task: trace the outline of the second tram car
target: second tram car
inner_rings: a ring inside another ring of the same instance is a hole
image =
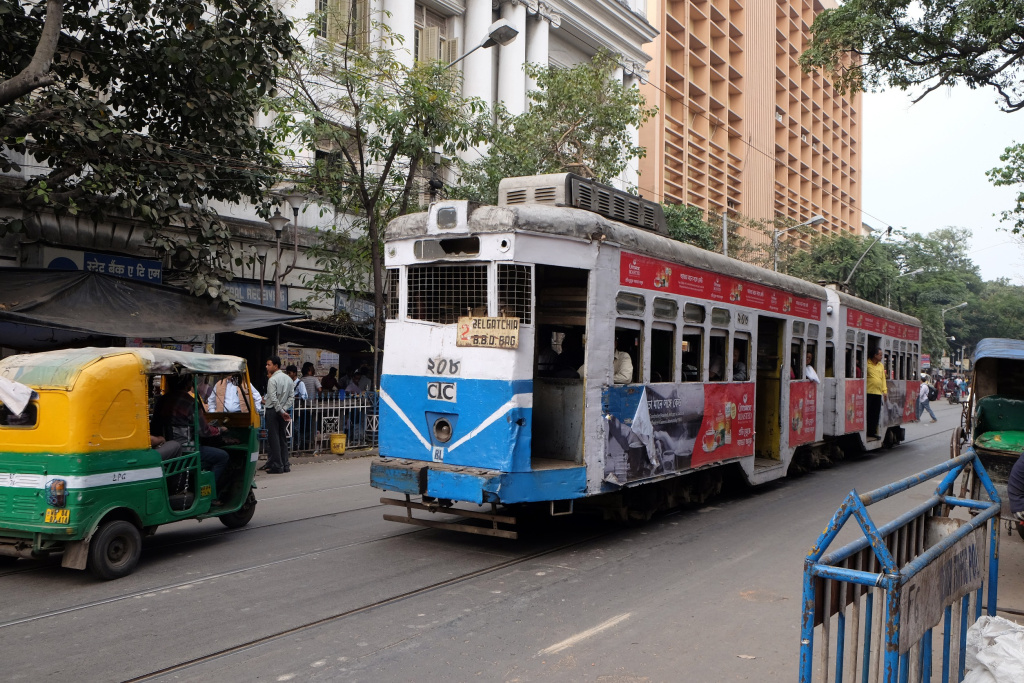
[[[503,180],[498,207],[455,201],[431,204],[428,212],[401,217],[389,225],[385,247],[388,291],[385,351],[380,396],[380,456],[371,466],[371,485],[406,496],[382,501],[405,507],[405,515],[385,515],[391,520],[511,537],[514,518],[497,507],[545,501],[553,514],[571,511],[573,500],[607,494],[624,510],[633,502],[696,500],[716,491],[726,465],[739,469],[750,484],[761,484],[849,449],[871,450],[903,441],[902,423],[913,419],[919,374],[920,321],[829,288],[743,263],[668,238],[659,205],[568,173]],[[868,353],[881,347],[889,385],[876,437],[867,433],[865,373]],[[487,527],[413,517],[413,510],[450,511],[491,522]],[[490,512],[450,508],[454,502],[490,504]],[[628,495],[656,486],[667,496]]]

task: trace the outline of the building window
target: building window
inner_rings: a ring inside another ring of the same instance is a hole
[[[368,41],[369,25],[369,0],[317,0],[316,35],[335,44],[348,45],[354,47],[366,45]]]
[[[449,39],[448,18],[426,9],[422,4],[415,4],[415,22],[414,51],[418,61],[442,61],[446,63],[452,62],[459,57],[458,39],[453,37]]]

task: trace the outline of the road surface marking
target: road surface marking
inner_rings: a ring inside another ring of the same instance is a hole
[[[630,617],[633,613],[624,613],[608,620],[592,628],[582,632],[542,650],[537,654],[541,656],[558,653],[580,642],[601,632],[611,628]]]

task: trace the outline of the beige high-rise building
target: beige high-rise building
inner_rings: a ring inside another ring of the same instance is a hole
[[[784,216],[800,223],[820,214],[827,220],[815,229],[828,233],[861,233],[860,195],[860,95],[840,95],[820,73],[804,74],[797,60],[809,42],[809,28],[818,12],[835,4],[812,0],[649,0],[648,19],[661,31],[656,41],[645,49],[654,59],[648,64],[651,82],[640,86],[649,104],[658,105],[659,113],[640,131],[640,141],[647,149],[647,157],[640,162],[639,192],[649,199],[696,206],[707,211],[760,219]]]

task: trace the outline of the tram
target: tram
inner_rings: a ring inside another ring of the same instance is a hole
[[[567,514],[581,498],[609,501],[616,514],[649,514],[658,507],[702,499],[718,491],[724,471],[737,469],[750,484],[762,484],[852,450],[872,450],[904,440],[903,422],[913,419],[919,375],[920,321],[829,288],[746,264],[668,238],[661,206],[570,173],[502,180],[497,207],[457,201],[433,203],[428,211],[394,219],[386,233],[387,322],[380,396],[380,454],[371,465],[372,486],[404,497],[380,499],[405,510],[389,520],[513,538],[517,504],[549,504],[551,514]],[[867,435],[865,371],[869,352],[881,347],[889,385],[876,436]],[[473,522],[450,522],[413,515],[418,511],[454,512]],[[484,508],[453,508],[455,503],[474,503]]]

